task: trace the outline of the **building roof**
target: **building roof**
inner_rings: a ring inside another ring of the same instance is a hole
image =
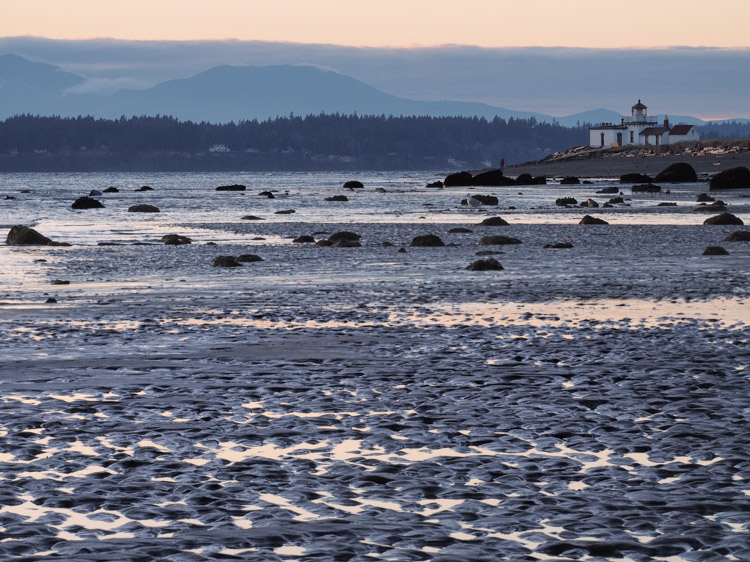
[[[683,124],[681,125],[676,125],[670,130],[670,135],[675,135],[680,136],[689,134],[694,125],[687,125]]]
[[[661,126],[659,127],[650,127],[643,130],[638,135],[661,135],[669,131],[668,127]]]
[[[627,126],[623,124],[617,124],[603,123],[602,125],[589,127],[589,130],[606,130],[619,129],[626,130]]]
[[[637,103],[633,106],[632,107],[633,110],[643,110],[647,109],[647,107],[641,103],[641,102],[640,98]]]

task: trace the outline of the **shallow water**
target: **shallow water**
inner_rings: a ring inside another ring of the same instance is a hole
[[[473,560],[745,560],[750,558],[750,441],[750,301],[750,243],[722,242],[736,227],[706,227],[694,201],[706,184],[670,186],[671,194],[633,196],[627,208],[561,209],[553,203],[560,196],[608,200],[594,192],[613,183],[472,190],[501,197],[500,207],[472,211],[459,205],[466,189],[425,189],[437,174],[24,174],[0,176],[0,210],[0,225],[27,224],[71,248],[0,247],[0,558],[28,559]],[[341,229],[362,234],[361,248],[325,248],[291,242],[302,233],[322,238]],[[101,196],[105,210],[71,211],[74,198],[111,185],[121,193]],[[215,255],[256,253],[265,260],[228,270],[210,266]],[[488,248],[505,270],[473,273],[464,268]],[[749,222],[747,191],[719,194],[733,213]],[[435,232],[449,245],[439,248],[410,248],[413,236]],[[491,232],[521,239],[514,246],[478,246],[479,238]],[[158,242],[165,232],[190,235],[194,244],[170,248]],[[126,212],[130,204],[152,203],[163,211],[150,217]],[[584,213],[605,217],[611,226],[586,227],[576,224]],[[506,217],[509,227],[481,227],[476,224],[492,214]],[[215,193],[216,185],[246,183],[246,193]],[[724,245],[730,256],[701,256],[707,245]],[[365,190],[345,191],[344,180],[363,180]],[[571,249],[544,249],[544,244],[571,240]],[[346,204],[323,201],[335,193],[349,196]],[[272,200],[256,195],[267,188],[280,195]],[[655,207],[659,201],[677,201],[677,207]],[[140,184],[153,186],[153,192],[133,192]],[[450,234],[459,225],[473,232]],[[252,213],[265,221],[241,220]]]

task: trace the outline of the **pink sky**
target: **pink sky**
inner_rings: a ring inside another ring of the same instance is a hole
[[[491,47],[518,46],[557,46],[614,48],[683,46],[750,47],[747,23],[750,19],[750,0],[723,0],[716,2],[701,0],[632,0],[613,2],[602,0],[465,0],[458,2],[431,0],[131,0],[126,2],[94,0],[24,0],[4,3],[0,20],[0,37],[28,35],[64,39],[81,39],[99,37],[146,40],[230,39],[319,43],[359,46],[423,46],[455,44]]]

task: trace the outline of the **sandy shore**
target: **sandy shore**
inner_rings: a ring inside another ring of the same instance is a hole
[[[507,166],[505,174],[514,177],[523,173],[528,173],[535,176],[542,175],[549,177],[557,177],[574,176],[586,178],[618,177],[627,173],[637,172],[654,176],[670,165],[677,162],[687,162],[694,168],[699,175],[709,176],[724,170],[740,166],[750,167],[750,151],[732,154],[699,156],[681,155],[653,156],[627,156],[620,154],[603,155],[599,157],[566,160],[559,162],[544,162],[524,164],[516,166]]]

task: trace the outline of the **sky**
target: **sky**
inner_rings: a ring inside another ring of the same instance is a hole
[[[675,46],[748,47],[750,42],[747,24],[750,19],[750,0],[722,0],[718,2],[703,0],[630,0],[609,2],[605,0],[464,0],[457,2],[434,0],[207,0],[0,0],[0,37],[34,36],[61,39],[113,38],[135,40],[204,40],[227,39],[269,41],[372,47],[401,47],[455,45],[473,45],[483,47],[559,46],[594,48],[655,48]]]

